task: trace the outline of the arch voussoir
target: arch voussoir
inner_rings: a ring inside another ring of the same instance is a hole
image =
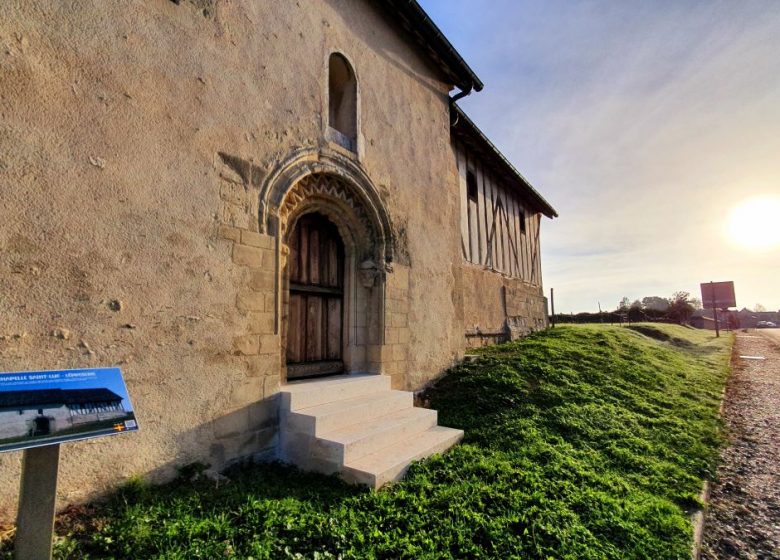
[[[391,221],[377,190],[366,174],[356,162],[335,152],[327,151],[301,150],[292,155],[269,174],[261,187],[260,205],[260,231],[283,238],[289,227],[290,219],[295,219],[305,210],[327,212],[336,223],[341,222],[340,228],[349,228],[352,236],[367,242],[365,249],[367,258],[372,258],[382,263],[392,262],[394,249]]]

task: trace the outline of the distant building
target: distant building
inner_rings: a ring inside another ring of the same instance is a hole
[[[104,388],[67,390],[59,389],[45,389],[41,390],[0,392],[0,441],[28,436],[41,436],[64,431],[88,423],[111,419],[125,416],[126,412],[122,404],[122,398],[109,390]]]
[[[754,312],[744,308],[738,311],[732,311],[718,312],[718,319],[719,327],[723,329],[734,328],[755,328],[760,321],[768,321],[776,323],[780,323],[780,311],[776,312]],[[689,322],[691,326],[698,328],[710,329],[715,330],[715,324],[712,309],[699,309],[694,312]]]

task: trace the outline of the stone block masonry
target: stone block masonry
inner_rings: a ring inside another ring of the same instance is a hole
[[[409,307],[409,267],[401,265],[395,265],[392,273],[388,275],[386,289],[384,341],[383,345],[369,348],[369,357],[372,371],[380,371],[391,378],[392,389],[406,389],[408,384],[407,373],[409,366],[409,345],[411,338],[408,315]]]
[[[239,331],[234,335],[232,351],[234,356],[243,358],[244,378],[233,380],[228,405],[233,411],[215,421],[210,459],[219,465],[235,458],[250,455],[272,457],[278,437],[277,398],[280,389],[281,355],[280,338],[277,333],[276,272],[275,238],[234,225],[234,221],[218,225],[217,234],[222,241],[230,244],[229,251],[233,266],[241,270],[246,281],[236,294],[235,310],[239,318]],[[233,188],[220,190],[223,204],[234,204],[242,190]],[[226,200],[226,191],[231,199]]]

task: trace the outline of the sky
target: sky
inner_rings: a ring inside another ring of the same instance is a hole
[[[460,105],[561,215],[542,224],[543,283],[547,294],[554,287],[556,313],[615,309],[622,297],[668,296],[682,290],[700,298],[700,282],[734,280],[738,307],[780,309],[780,1],[769,1],[508,0],[420,0],[424,8],[482,80],[486,88],[460,101]],[[739,206],[756,197],[762,197],[740,213]]]

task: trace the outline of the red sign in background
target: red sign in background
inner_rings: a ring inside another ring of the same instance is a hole
[[[712,308],[723,309],[736,307],[734,285],[733,281],[727,281],[723,282],[710,282],[701,284],[702,304],[704,308]]]

